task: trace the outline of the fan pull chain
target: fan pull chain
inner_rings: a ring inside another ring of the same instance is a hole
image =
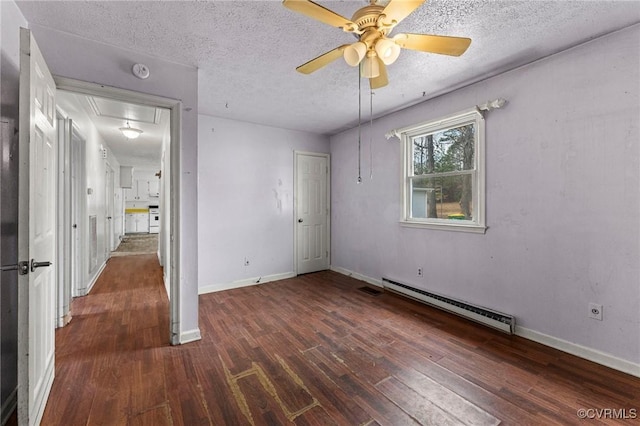
[[[361,83],[360,70],[358,70],[358,92],[359,96],[358,119],[358,172],[357,183],[360,184],[362,183],[361,170],[361,115],[362,111],[361,100]]]
[[[372,128],[373,114],[373,97],[374,93],[372,89],[370,92],[370,116],[369,143],[370,165],[370,178],[372,181],[373,177],[373,161],[372,144],[373,126]]]

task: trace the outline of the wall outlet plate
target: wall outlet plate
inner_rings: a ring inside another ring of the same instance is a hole
[[[603,307],[601,304],[593,303],[589,303],[589,316],[590,318],[602,321],[603,319]]]

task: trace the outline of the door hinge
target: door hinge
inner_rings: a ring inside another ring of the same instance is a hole
[[[21,275],[25,275],[29,273],[29,262],[27,261],[24,261],[20,262],[16,263],[18,264],[5,266],[0,267],[0,271],[4,272],[7,271],[12,271],[17,270],[20,276]]]
[[[27,275],[29,272],[29,261],[22,261],[18,263],[19,276],[20,275]]]
[[[0,267],[0,271],[2,272],[9,271],[18,270],[18,265],[16,264],[17,265],[2,266]]]
[[[328,259],[328,251],[326,251],[326,256]]]

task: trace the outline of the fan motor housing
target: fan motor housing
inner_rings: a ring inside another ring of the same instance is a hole
[[[378,23],[378,18],[381,14],[384,9],[382,6],[373,5],[369,5],[362,8],[356,11],[353,16],[351,20],[357,25],[359,30],[363,31],[371,27],[376,27]]]

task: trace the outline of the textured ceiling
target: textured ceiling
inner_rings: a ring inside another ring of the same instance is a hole
[[[160,168],[163,138],[169,131],[169,110],[138,105],[82,95],[64,91],[58,91],[57,100],[58,106],[78,124],[84,137],[88,137],[88,120],[94,124],[103,140],[109,147],[121,165],[145,168]],[[125,127],[128,120],[132,127],[144,131],[137,139],[128,139],[119,131],[119,127]]]
[[[29,22],[181,63],[199,67],[199,113],[287,128],[329,134],[352,127],[357,123],[358,91],[357,69],[349,67],[341,59],[310,75],[301,75],[294,70],[297,66],[337,46],[355,41],[353,36],[284,8],[279,0],[268,1],[128,2],[109,1],[105,2],[17,2]],[[593,38],[640,22],[640,5],[634,1],[481,1],[429,0],[400,24],[394,31],[471,37],[473,41],[468,51],[460,58],[404,50],[395,64],[388,68],[390,85],[375,91],[374,115],[379,116],[549,55]],[[349,19],[365,1],[316,1]]]

